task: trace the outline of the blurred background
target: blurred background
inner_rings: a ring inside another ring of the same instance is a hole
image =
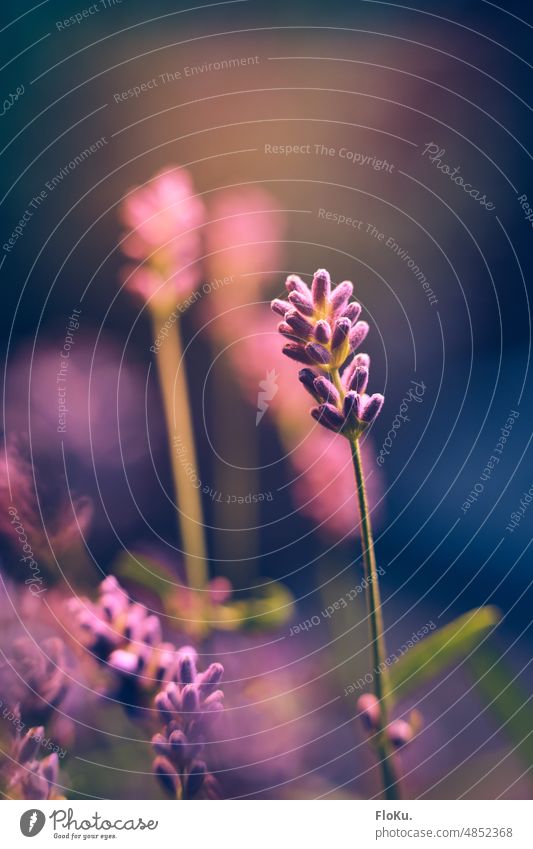
[[[377,792],[371,755],[353,718],[355,698],[344,690],[368,670],[366,618],[362,594],[329,617],[321,613],[361,583],[359,543],[348,445],[326,432],[318,433],[294,363],[284,360],[269,300],[281,295],[286,274],[299,273],[308,283],[317,267],[327,267],[335,281],[351,279],[371,330],[364,347],[372,361],[370,390],[385,394],[385,406],[364,444],[388,643],[391,653],[431,621],[439,627],[476,606],[497,605],[503,618],[484,655],[460,663],[401,707],[418,707],[426,726],[401,756],[411,798],[522,798],[530,796],[531,516],[520,504],[531,485],[531,316],[528,292],[533,244],[527,204],[533,202],[530,111],[531,23],[523,3],[423,3],[418,9],[382,2],[264,4],[253,0],[207,4],[121,1],[90,4],[49,1],[34,7],[24,1],[2,12],[2,278],[3,432],[31,457],[31,482],[43,528],[49,528],[56,505],[65,503],[71,520],[88,498],[91,515],[67,557],[53,542],[47,581],[54,592],[94,595],[96,585],[130,553],[152,558],[172,581],[182,577],[168,444],[147,306],[124,285],[121,206],[129,192],[166,168],[186,167],[205,210],[196,298],[177,297],[197,451],[211,576],[230,579],[236,600],[249,600],[275,582],[288,594],[269,630],[209,634],[202,651],[226,666],[226,722],[213,749],[213,768],[226,796],[267,798],[370,797]],[[66,767],[71,793],[145,798],[157,791],[146,784],[150,761],[144,736],[127,727],[116,704],[87,717],[87,705],[66,711],[79,734]],[[67,334],[71,333],[65,425],[58,433],[57,377]],[[7,533],[1,568],[11,587],[22,583]],[[495,693],[475,680],[498,659],[504,683]],[[517,700],[519,724],[502,719],[502,693]],[[156,605],[146,581],[139,580],[142,601]],[[291,637],[291,627],[310,619],[315,625]],[[257,422],[261,391],[268,405]],[[115,731],[128,739],[113,745]]]

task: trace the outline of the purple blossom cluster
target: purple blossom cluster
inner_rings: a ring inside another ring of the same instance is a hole
[[[218,687],[224,670],[220,663],[212,663],[203,673],[196,670],[196,652],[191,647],[179,650],[177,676],[156,695],[155,704],[164,725],[163,729],[151,739],[156,756],[153,763],[154,771],[164,789],[172,798],[189,799],[216,796],[214,777],[208,773],[205,762],[200,758],[206,741],[211,737],[213,726],[223,708],[223,693]]]
[[[328,429],[353,437],[359,436],[374,420],[380,412],[384,399],[381,394],[367,395],[369,360],[368,354],[354,354],[366,337],[369,329],[367,322],[359,320],[362,305],[352,300],[353,288],[351,281],[344,281],[332,288],[329,274],[324,268],[315,272],[310,288],[298,275],[290,274],[286,281],[288,300],[275,299],[271,305],[273,311],[284,318],[278,326],[279,332],[289,340],[283,348],[283,353],[306,366],[299,374],[299,379],[318,404],[311,411],[311,415]]]
[[[63,798],[57,791],[59,768],[58,754],[54,752],[41,760],[37,758],[40,745],[45,733],[44,726],[30,728],[22,735],[18,732],[12,750],[10,762],[10,775],[8,781],[8,788],[15,798],[40,800],[57,799]]]
[[[68,609],[74,616],[85,637],[86,643],[96,656],[120,677],[134,679],[137,684],[144,684],[149,687],[162,681],[172,679],[177,667],[176,648],[172,643],[163,641],[160,618],[148,610],[145,605],[133,601],[115,577],[110,575],[101,582],[98,589],[98,597],[95,603],[84,597],[73,598],[68,603]]]
[[[223,708],[223,693],[218,687],[224,670],[221,664],[213,663],[202,673],[196,669],[197,652],[191,645],[178,648],[172,643],[163,641],[160,619],[143,605],[132,601],[114,576],[109,576],[100,584],[98,599],[94,603],[82,597],[70,601],[69,606],[95,655],[118,675],[120,681],[144,685],[145,689],[159,689],[153,703],[164,724],[163,730],[153,737],[152,744],[156,753],[153,769],[162,786],[171,797],[188,799],[213,796],[215,782],[204,761],[199,758],[210,735],[214,721]]]
[[[46,722],[56,707],[60,705],[68,691],[68,680],[65,670],[67,666],[65,645],[59,637],[47,637],[39,644],[28,637],[19,637],[4,649],[4,658],[0,662],[0,680],[2,691],[10,693],[12,706],[16,704],[25,723]]]

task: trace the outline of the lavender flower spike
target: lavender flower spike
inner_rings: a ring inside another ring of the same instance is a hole
[[[350,300],[354,288],[350,281],[344,281],[332,289],[330,275],[325,269],[319,269],[315,274],[310,288],[297,275],[290,275],[286,281],[288,300],[275,299],[272,303],[272,310],[284,319],[278,327],[280,333],[292,340],[283,347],[283,353],[291,359],[313,368],[301,369],[299,379],[307,390],[320,405],[311,410],[311,415],[324,426],[355,440],[376,420],[384,401],[382,394],[366,395],[370,360],[366,354],[355,352],[370,331],[367,322],[358,320],[361,312],[360,304]]]
[[[223,692],[217,688],[223,674],[223,667],[218,663],[213,663],[203,672],[196,672],[196,659],[194,651],[183,648],[178,663],[176,680],[170,682],[156,696],[155,705],[165,724],[162,731],[152,737],[152,746],[156,755],[153,764],[153,770],[163,789],[170,797],[180,799],[209,798],[214,795],[214,780],[200,756],[218,715],[223,709]]]

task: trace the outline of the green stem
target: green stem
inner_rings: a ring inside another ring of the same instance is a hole
[[[371,524],[358,436],[350,438],[361,522],[361,538],[366,587],[366,591],[373,670],[373,679],[374,693],[379,702],[379,724],[375,738],[375,746],[379,761],[385,798],[389,800],[401,799],[400,789],[393,762],[393,751],[385,731],[389,716],[389,687],[383,624],[378,577]]]
[[[191,418],[187,382],[184,365],[180,328],[177,321],[164,329],[164,340],[155,356],[163,402],[177,505],[177,509],[187,584],[193,590],[204,590],[208,580],[207,552],[204,533],[204,519],[199,489],[194,486],[178,453],[176,440],[187,456],[187,460],[198,475],[193,428]],[[159,336],[168,318],[167,310],[162,308],[152,299],[150,309],[154,338],[163,338]]]

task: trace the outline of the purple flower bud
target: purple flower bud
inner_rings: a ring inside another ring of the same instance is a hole
[[[353,391],[349,391],[344,398],[343,409],[344,417],[349,424],[354,425],[360,417],[360,399],[358,394]]]
[[[178,784],[180,780],[173,766],[169,760],[163,756],[159,756],[154,759],[153,764],[154,773],[165,791],[169,796],[175,798],[177,794]]]
[[[356,368],[365,368],[369,371],[370,360],[369,355],[362,353],[358,353],[354,357],[350,364],[344,369],[342,376],[342,383],[347,392],[350,388]]]
[[[30,728],[19,743],[18,759],[21,764],[31,760],[32,760],[39,748],[40,744],[40,739],[44,738],[44,726],[39,726],[41,727]]]
[[[331,341],[332,333],[331,326],[327,321],[323,320],[319,320],[316,324],[314,331],[316,340],[322,344],[326,344]]]
[[[310,296],[310,291],[307,285],[299,276],[295,274],[290,274],[287,278],[285,283],[286,287],[289,292],[297,291],[304,295]]]
[[[373,422],[380,412],[384,402],[384,397],[380,394],[374,394],[369,399],[362,410],[360,418],[364,422],[368,424]]]
[[[174,709],[172,704],[166,692],[159,692],[155,697],[154,703],[156,708],[160,714],[164,722],[167,722],[171,717]]]
[[[223,708],[222,703],[224,699],[224,695],[223,691],[219,689],[210,694],[205,700],[204,705],[207,707],[211,707],[215,706]]]
[[[291,309],[286,315],[285,319],[287,324],[289,325],[298,336],[306,338],[310,337],[313,333],[313,325],[308,321],[295,309]]]
[[[340,412],[331,404],[325,403],[311,410],[311,415],[321,424],[331,430],[338,432],[341,430],[344,425],[344,418]]]
[[[354,369],[350,384],[349,389],[354,391],[361,395],[365,393],[368,382],[368,369],[358,366]]]
[[[380,714],[380,708],[378,699],[372,694],[368,693],[361,696],[357,701],[356,707],[359,712],[359,717],[366,731],[370,733],[377,731],[379,726]]]
[[[349,319],[352,324],[358,319],[361,312],[361,305],[357,302],[352,302],[345,308],[343,312],[343,316]]]
[[[197,711],[199,706],[198,688],[193,684],[188,684],[184,686],[181,695],[182,709],[184,713],[193,713]]]
[[[142,639],[148,644],[153,646],[159,644],[162,638],[161,624],[158,615],[148,615],[144,621],[142,629]]]
[[[185,797],[188,799],[194,799],[202,788],[207,774],[206,764],[201,761],[197,761],[192,768],[187,778],[185,786]]]
[[[318,401],[314,386],[314,379],[318,376],[313,370],[308,368],[304,368],[299,371],[298,378],[303,385],[310,394]]]
[[[287,301],[280,299],[274,299],[271,303],[271,307],[272,311],[284,317],[287,310],[291,308],[291,304]]]
[[[299,343],[292,342],[285,345],[282,350],[283,354],[296,361],[302,363],[310,365],[313,361],[306,351],[303,345]]]
[[[198,676],[197,682],[200,686],[201,693],[204,698],[216,689],[223,676],[224,668],[220,663],[214,662],[205,671]]]
[[[359,321],[351,328],[349,335],[350,346],[352,351],[353,351],[363,342],[367,335],[369,330],[369,326],[367,322],[363,321]]]
[[[313,302],[317,308],[324,308],[330,297],[331,286],[330,275],[325,269],[320,269],[315,272],[312,283],[311,290]]]
[[[151,742],[154,750],[157,754],[167,757],[170,751],[170,747],[165,735],[158,733],[153,736]]]
[[[170,733],[168,740],[168,744],[171,756],[174,761],[180,764],[184,763],[187,759],[187,750],[189,745],[186,737],[183,731],[176,729]]]
[[[54,752],[42,761],[40,765],[41,773],[50,786],[57,785],[59,770],[59,765],[58,754]]]
[[[344,281],[336,286],[331,295],[330,300],[330,305],[333,311],[334,316],[344,312],[349,300],[353,293],[353,284],[349,281]]]
[[[173,710],[180,711],[182,707],[182,697],[179,689],[175,682],[170,682],[166,688],[166,695],[171,705]]]
[[[350,331],[351,325],[349,320],[345,318],[342,318],[335,321],[334,329],[331,344],[332,350],[335,350],[343,344],[347,338]]]
[[[324,347],[318,343],[314,342],[306,344],[305,351],[308,355],[312,363],[313,362],[322,365],[328,365],[332,359],[331,353]]]
[[[340,400],[340,396],[338,391],[332,382],[324,376],[318,376],[314,382],[314,388],[319,400],[323,402],[328,402],[334,405],[338,404]]]
[[[188,654],[184,654],[180,656],[178,664],[178,677],[181,684],[189,684],[193,683],[196,677],[196,667],[194,657]]]
[[[110,667],[121,674],[132,675],[138,671],[139,667],[140,659],[138,655],[131,651],[121,650],[115,650],[110,655],[108,661]]]
[[[389,724],[386,730],[387,735],[392,744],[395,748],[399,748],[409,742],[413,737],[413,731],[410,725],[404,720],[395,720]]]
[[[278,332],[287,337],[291,339],[296,341],[298,340],[298,336],[292,327],[284,321],[279,323],[277,328]]]
[[[289,294],[289,300],[291,305],[299,310],[303,315],[312,316],[314,313],[314,306],[309,293],[305,294],[296,291]]]

